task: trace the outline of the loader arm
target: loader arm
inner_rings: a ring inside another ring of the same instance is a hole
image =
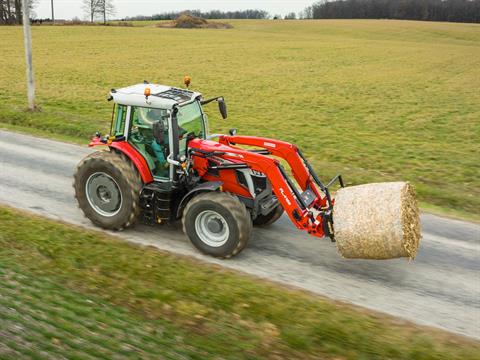
[[[249,136],[232,136],[224,135],[219,137],[219,142],[233,147],[237,144],[259,147],[265,149],[269,155],[277,156],[287,161],[292,171],[293,176],[303,192],[309,189],[313,191],[318,199],[324,198],[315,185],[314,180],[310,172],[311,168],[307,168],[308,164],[307,162],[296,145],[286,142],[272,139]],[[326,206],[326,198],[319,203],[317,205],[322,206]],[[323,183],[319,188],[324,191]]]
[[[296,146],[282,141],[254,137],[238,136],[224,136],[219,137],[219,142],[195,139],[188,143],[194,164],[194,168],[199,172],[200,176],[208,170],[208,157],[215,156],[234,162],[239,166],[247,166],[253,170],[260,172],[266,175],[280,203],[291,220],[297,228],[307,231],[311,235],[321,237],[327,235],[333,239],[333,231],[331,214],[332,204],[327,188],[322,184],[318,185],[312,175],[309,167]],[[301,192],[289,177],[279,160],[268,156],[273,155],[285,159],[291,168],[295,178],[301,188]],[[235,146],[235,144],[249,145],[266,149],[268,153],[245,150]]]
[[[325,210],[326,209],[332,211],[334,202],[330,194],[329,187],[338,180],[341,187],[344,187],[342,176],[339,174],[330,180],[326,185],[322,182],[300,150],[296,145],[286,142],[273,139],[248,136],[230,136],[224,135],[220,137],[219,142],[230,145],[239,144],[253,146],[263,148],[270,154],[281,158],[287,161],[297,182],[303,191],[311,190],[316,196],[316,201],[315,205],[317,209]]]

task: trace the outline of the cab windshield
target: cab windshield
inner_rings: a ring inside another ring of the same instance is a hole
[[[206,131],[204,123],[202,111],[199,102],[195,100],[195,102],[182,106],[178,108],[177,119],[178,123],[180,140],[179,143],[179,153],[181,154],[186,151],[186,146],[187,136],[190,134],[196,137],[204,139],[206,138]]]

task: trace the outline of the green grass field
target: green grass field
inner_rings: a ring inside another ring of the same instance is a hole
[[[230,118],[222,122],[213,106],[209,111],[212,131],[223,132],[236,126],[240,133],[278,138],[297,143],[309,157],[323,179],[328,179],[340,171],[349,184],[407,179],[415,184],[423,203],[464,214],[480,214],[480,25],[399,21],[232,21],[234,30],[205,30],[159,29],[142,22],[135,27],[46,26],[33,28],[34,60],[41,113],[25,113],[25,72],[21,27],[1,27],[0,33],[0,126],[37,133],[83,143],[98,129],[106,130],[112,106],[105,101],[108,90],[147,80],[180,86],[183,75],[188,74],[193,78],[193,88],[208,96],[225,95],[229,106]]]
[[[463,360],[478,359],[480,347],[478,342],[440,331],[416,326],[396,319],[253,278],[187,258],[178,257],[151,248],[135,246],[97,232],[87,231],[0,207],[0,359],[127,359],[294,359],[402,359]]]

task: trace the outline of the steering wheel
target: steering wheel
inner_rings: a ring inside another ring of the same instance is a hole
[[[144,143],[145,141],[145,136],[137,129],[136,131],[132,131],[130,135],[130,137],[134,142],[139,143]]]

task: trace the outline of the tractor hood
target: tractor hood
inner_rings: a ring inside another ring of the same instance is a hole
[[[197,149],[198,150],[209,153],[223,153],[227,154],[232,157],[238,159],[240,162],[243,157],[242,153],[246,151],[241,149],[235,148],[228,145],[222,144],[216,141],[200,139],[201,138],[197,138],[189,141],[189,148]],[[233,159],[228,159],[231,161],[236,161]]]
[[[114,102],[122,105],[133,106],[137,106],[162,109],[171,109],[175,106],[190,102],[201,96],[201,94],[193,91],[156,84],[145,84],[143,83],[119,89],[112,89],[110,94]]]

